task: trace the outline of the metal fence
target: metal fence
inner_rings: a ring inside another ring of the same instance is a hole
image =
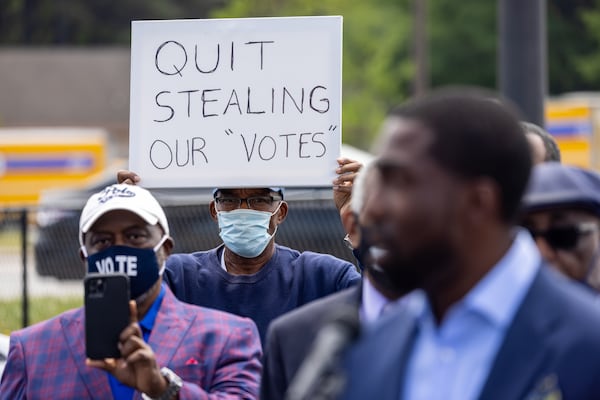
[[[27,310],[28,296],[73,296],[82,295],[81,279],[84,273],[84,265],[79,257],[78,224],[81,208],[56,207],[52,209],[3,212],[0,228],[0,265],[2,276],[0,291],[0,299],[22,298],[24,306],[23,324],[27,325]],[[275,239],[277,243],[302,251],[308,250],[331,254],[354,263],[353,255],[343,242],[344,232],[338,212],[331,199],[312,199],[308,200],[290,200],[288,216],[278,230]],[[216,222],[210,216],[207,204],[178,204],[164,206],[175,243],[174,252],[189,252],[211,249],[221,243]]]

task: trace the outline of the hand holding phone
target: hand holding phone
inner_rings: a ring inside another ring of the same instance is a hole
[[[118,347],[119,335],[128,325],[130,321],[129,308],[129,279],[126,274],[88,274],[84,279],[86,356],[93,360],[100,360],[106,358],[120,358],[121,354]]]
[[[128,300],[129,312],[128,322],[123,330],[115,330],[117,343],[123,344],[122,352],[117,349],[118,355],[114,357],[108,357],[99,359],[88,356],[86,362],[87,366],[104,370],[113,375],[118,381],[143,393],[164,393],[167,389],[164,385],[164,379],[160,370],[153,350],[143,339],[142,332],[137,320],[137,306],[134,300]],[[95,291],[94,287],[101,283],[89,284],[90,292]],[[92,341],[88,347],[88,355],[92,346],[100,341]],[[121,358],[126,362],[120,362],[115,358]],[[107,346],[106,342],[103,346]]]

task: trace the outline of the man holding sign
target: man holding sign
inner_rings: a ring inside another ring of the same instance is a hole
[[[250,318],[256,323],[263,342],[269,324],[273,319],[291,310],[309,302],[357,284],[361,278],[353,264],[328,255],[306,251],[302,253],[275,243],[274,238],[278,225],[284,221],[288,211],[288,205],[283,199],[284,193],[281,188],[261,188],[214,189],[214,199],[209,205],[211,215],[218,225],[224,244],[214,249],[187,254],[175,254],[168,257],[164,277],[173,292],[179,299],[189,303],[214,308]],[[343,207],[348,198],[347,194],[351,187],[351,183],[360,164],[349,160],[340,160],[340,176],[336,181],[336,202],[339,208]],[[141,179],[135,173],[128,171],[118,171],[118,182],[135,183]]]
[[[215,187],[209,213],[218,224],[223,245],[213,250],[170,256],[164,277],[177,297],[186,302],[227,311],[254,319],[263,340],[270,320],[301,305],[358,283],[361,277],[352,264],[327,255],[294,250],[274,244],[274,235],[289,211],[281,187],[322,187],[331,185],[341,146],[341,90],[342,18],[338,16],[313,17],[153,21],[134,21],[132,25],[130,136],[129,168],[142,174],[144,187]],[[359,164],[347,161],[340,161],[341,180],[351,180]],[[118,182],[139,183],[139,176],[125,170],[119,174]]]

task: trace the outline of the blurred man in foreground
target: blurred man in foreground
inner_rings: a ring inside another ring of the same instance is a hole
[[[376,163],[381,179],[376,180],[363,208],[364,223],[371,231],[372,244],[380,249],[373,262],[382,267],[395,285],[406,290],[422,289],[408,295],[409,307],[400,307],[385,315],[349,352],[344,365],[347,375],[344,399],[375,399],[446,400],[559,398],[584,400],[597,398],[600,388],[597,372],[600,368],[600,316],[590,294],[544,266],[536,246],[528,232],[515,226],[519,204],[532,167],[530,150],[517,115],[489,93],[471,89],[445,89],[412,101],[392,111],[386,121]]]
[[[128,268],[130,284],[130,323],[119,336],[119,347],[122,357],[118,359],[86,360],[84,308],[75,309],[12,334],[8,361],[0,386],[0,399],[41,399],[46,398],[69,399],[129,399],[142,397],[146,399],[254,399],[258,397],[258,387],[261,370],[261,349],[257,330],[252,321],[218,311],[201,308],[180,302],[162,282],[162,271],[173,244],[164,212],[153,196],[145,189],[128,185],[112,185],[91,197],[82,211],[80,223],[81,252],[87,263],[88,272],[98,272],[98,265],[109,261],[116,265],[123,259],[136,268]]]

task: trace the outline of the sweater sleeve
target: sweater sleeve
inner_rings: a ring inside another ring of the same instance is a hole
[[[341,272],[338,277],[337,284],[337,291],[342,290],[353,286],[358,284],[361,280],[361,276],[358,272],[356,268],[353,264],[348,263],[348,265]]]

